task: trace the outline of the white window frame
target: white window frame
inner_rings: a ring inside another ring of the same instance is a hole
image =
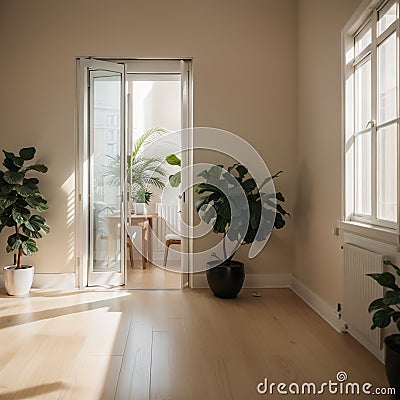
[[[400,187],[398,183],[397,202],[397,222],[388,221],[377,218],[377,170],[376,165],[377,145],[376,141],[378,129],[397,122],[397,175],[400,179],[399,109],[397,111],[397,118],[390,121],[377,125],[377,53],[378,45],[396,31],[397,47],[397,52],[399,56],[399,18],[382,32],[379,36],[376,32],[378,11],[389,4],[396,3],[399,11],[399,0],[364,0],[353,15],[342,31],[342,218],[340,227],[347,223],[346,229],[352,224],[380,231],[385,230],[391,233],[395,242],[399,244],[400,196]],[[371,216],[355,214],[355,187],[356,183],[355,176],[355,135],[371,132]],[[355,133],[355,110],[354,106],[355,100],[355,67],[362,64],[367,58],[371,58],[371,117],[370,126],[359,132]],[[363,29],[370,22],[372,31],[372,42],[355,57],[355,35]],[[397,108],[399,108],[399,89],[400,75],[397,67]]]

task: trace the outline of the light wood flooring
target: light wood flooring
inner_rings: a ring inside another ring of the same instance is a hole
[[[130,264],[127,268],[127,278],[125,286],[125,289],[179,289],[181,286],[181,274],[164,269],[147,262],[146,269],[142,269],[142,261],[136,261],[135,259],[134,268],[130,268]]]
[[[86,291],[66,293],[35,291],[27,298],[10,298],[2,292],[0,296],[0,400],[33,399],[71,399],[82,400],[101,399],[208,400],[287,399],[312,398],[308,396],[258,395],[256,389],[257,384],[266,377],[271,382],[324,382],[335,378],[338,371],[345,371],[352,382],[370,382],[375,386],[387,387],[383,365],[349,335],[338,334],[289,289],[261,289],[262,298],[253,298],[250,290],[244,290],[236,300],[221,300],[212,296],[208,289],[199,290],[155,291]],[[345,396],[331,397],[326,394],[314,398],[375,399],[387,396]]]

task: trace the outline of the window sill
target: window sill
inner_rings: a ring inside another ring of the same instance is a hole
[[[400,238],[399,234],[396,229],[387,228],[381,227],[374,225],[353,221],[343,221],[337,220],[337,228],[341,231],[348,233],[354,234],[360,236],[383,243],[392,245],[399,246],[400,242]]]

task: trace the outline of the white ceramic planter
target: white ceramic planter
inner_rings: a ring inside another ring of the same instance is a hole
[[[3,274],[5,287],[8,294],[14,296],[23,296],[29,293],[31,287],[33,282],[34,272],[34,266],[25,266],[21,269],[16,269],[15,266],[7,266],[3,268]]]
[[[147,214],[147,208],[146,203],[133,203],[133,210],[134,214],[141,215]]]

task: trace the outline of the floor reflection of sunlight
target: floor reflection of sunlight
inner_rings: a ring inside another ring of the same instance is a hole
[[[12,336],[13,340],[8,341],[8,345],[0,347],[0,357],[2,364],[0,371],[0,399],[23,398],[55,398],[64,397],[82,399],[115,398],[107,392],[109,386],[114,393],[116,385],[109,385],[110,380],[117,381],[118,376],[114,376],[114,372],[118,373],[120,369],[127,336],[131,323],[133,307],[133,298],[131,293],[120,291],[100,291],[90,290],[66,292],[37,290],[33,289],[29,298],[11,298],[0,292],[2,303],[0,310],[0,333],[3,341]],[[15,371],[18,371],[18,379],[15,378]],[[20,362],[23,356],[27,362]],[[46,370],[43,374],[43,365]]]

